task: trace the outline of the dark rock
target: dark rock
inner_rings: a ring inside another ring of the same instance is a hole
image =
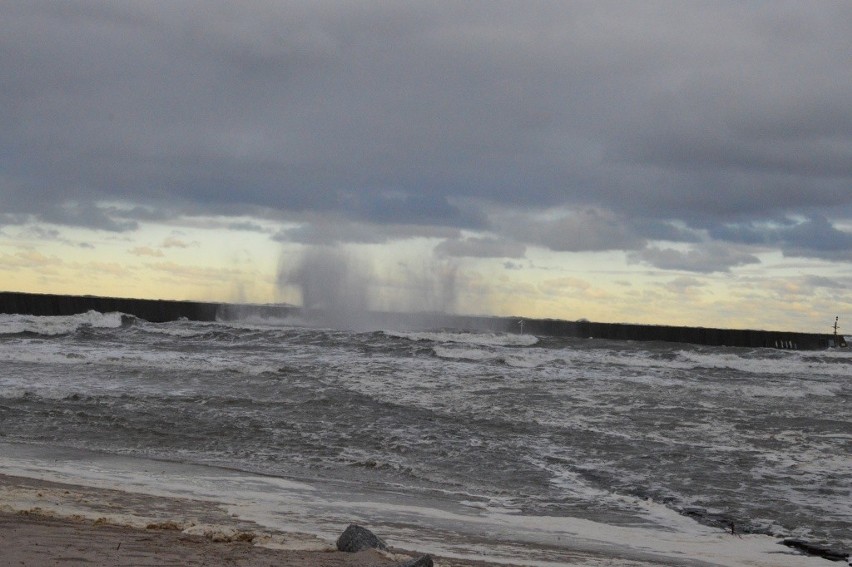
[[[413,559],[405,563],[399,565],[398,567],[433,567],[433,558],[429,555],[425,555],[417,559]]]
[[[354,524],[350,524],[337,540],[336,544],[339,551],[348,552],[356,552],[373,548],[381,550],[387,550],[387,544],[369,530],[360,526]]]
[[[833,561],[842,561],[850,558],[849,553],[834,550],[826,546],[804,540],[793,538],[788,538],[781,541],[783,545],[796,549],[808,555],[817,556]]]

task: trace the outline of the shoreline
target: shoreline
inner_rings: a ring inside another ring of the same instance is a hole
[[[186,498],[162,497],[0,474],[0,539],[16,542],[14,549],[4,548],[0,555],[10,565],[40,565],[52,560],[90,565],[149,565],[174,564],[191,565],[230,564],[252,566],[268,565],[287,566],[307,565],[330,567],[357,565],[396,565],[418,555],[402,550],[383,552],[373,550],[351,553],[338,552],[333,543],[308,534],[275,532],[250,521],[236,519],[214,503]],[[483,562],[442,561],[442,565],[457,567],[492,567],[496,565]]]
[[[641,551],[641,546],[617,551],[614,547],[595,549],[572,543],[569,533],[559,547],[529,546],[527,561],[517,554],[504,557],[495,551],[500,544],[499,536],[484,533],[469,542],[479,553],[453,549],[448,555],[435,552],[429,544],[442,537],[442,531],[422,527],[400,548],[377,527],[362,523],[388,542],[389,552],[371,550],[354,553],[337,552],[334,541],[347,526],[341,523],[335,536],[326,537],[298,531],[298,524],[284,529],[269,528],[232,512],[224,503],[190,496],[160,495],[25,476],[0,472],[0,538],[15,542],[14,550],[9,546],[0,547],[0,564],[37,566],[49,564],[110,566],[231,564],[249,567],[273,566],[344,567],[352,566],[397,567],[429,553],[438,567],[546,567],[569,566],[600,567],[710,567],[716,565],[733,565],[721,547],[718,562],[704,553],[691,553],[686,549],[674,555],[658,555]],[[814,567],[836,564],[777,545],[770,553],[782,561],[776,562],[768,556],[748,564]],[[423,538],[423,549],[414,544],[418,536]],[[723,547],[727,538],[719,537],[719,545]]]
[[[484,521],[475,513],[461,517],[449,509],[431,508],[439,503],[418,498],[395,502],[387,500],[388,495],[345,485],[339,486],[322,482],[309,485],[302,481],[253,475],[216,467],[117,456],[87,450],[20,444],[0,443],[8,457],[0,459],[0,513],[27,513],[35,517],[63,518],[144,530],[149,526],[167,526],[190,535],[199,535],[218,540],[239,539],[243,533],[252,533],[252,544],[279,550],[333,550],[335,541],[350,522],[369,528],[393,549],[407,556],[431,555],[441,567],[486,567],[511,566],[554,567],[565,565],[604,567],[705,567],[717,564],[699,559],[701,553],[678,557],[648,549],[632,536],[633,545],[622,545],[601,532],[611,527],[575,518],[526,517],[520,524]],[[564,519],[586,528],[578,532],[558,523]]]
[[[556,566],[621,567],[739,567],[744,564],[760,567],[817,567],[837,564],[784,546],[779,538],[754,534],[733,535],[657,508],[656,526],[606,524],[573,517],[526,516],[512,513],[447,507],[447,503],[393,493],[373,492],[365,486],[258,476],[215,467],[110,455],[85,450],[0,442],[0,514],[27,516],[38,525],[42,520],[82,522],[87,527],[80,541],[97,540],[97,528],[110,525],[144,533],[166,531],[208,540],[208,544],[239,543],[273,550],[285,555],[292,552],[334,553],[336,540],[351,522],[370,529],[404,559],[430,554],[439,567]],[[36,552],[47,546],[59,555],[63,542],[36,542]],[[385,563],[370,560],[360,565],[404,565],[404,560]],[[275,565],[288,565],[289,559],[276,559]],[[6,526],[2,535],[16,539]],[[25,560],[15,565],[42,565]],[[294,564],[314,565],[303,558]],[[0,546],[0,560],[6,557]]]
[[[376,566],[399,566],[426,553],[391,547],[388,552],[370,550],[354,553],[338,552],[333,543],[310,534],[270,530],[251,521],[241,520],[213,502],[184,498],[166,497],[65,483],[0,473],[0,538],[16,545],[0,547],[0,558],[8,565],[44,565],[59,561],[64,565],[114,566],[178,564],[190,566],[194,565],[227,564],[254,567],[273,565],[280,567],[310,566],[319,567]],[[621,567],[670,567],[695,563],[663,562],[627,559],[582,551],[566,553],[570,562],[559,560],[552,565],[587,565]],[[480,560],[433,556],[436,565],[443,567],[507,567],[528,565],[521,562]],[[529,565],[542,564],[536,560]]]

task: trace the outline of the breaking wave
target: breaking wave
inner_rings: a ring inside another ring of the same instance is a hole
[[[91,310],[85,313],[67,316],[36,316],[12,314],[0,314],[0,335],[10,335],[26,333],[40,335],[51,336],[62,335],[72,333],[82,328],[118,328],[129,324],[135,317],[117,312],[103,313]]]

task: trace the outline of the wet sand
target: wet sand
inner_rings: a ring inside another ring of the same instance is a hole
[[[416,550],[366,551],[358,553],[344,553],[336,550],[334,542],[310,534],[277,532],[230,515],[216,502],[184,498],[163,497],[0,474],[0,567],[10,566],[183,566],[224,565],[254,567],[266,566],[367,567],[396,566],[423,555]],[[611,557],[602,554],[561,550],[560,559],[548,564],[565,565],[636,567],[670,565],[674,563]],[[442,567],[495,567],[509,564],[467,559],[435,557],[435,565]],[[514,559],[512,565],[524,565]]]
[[[231,517],[215,503],[190,499],[168,498],[0,474],[0,567],[12,566],[174,566],[224,565],[249,567],[272,566],[280,567],[299,566],[331,567],[399,565],[422,554],[400,550],[345,553],[336,550],[333,543],[308,534],[271,532],[256,524]],[[436,565],[444,567],[495,567],[492,563],[436,557]]]
[[[394,561],[374,551],[368,551],[352,554],[337,552],[294,550],[275,550],[261,547],[245,541],[230,541],[216,542],[202,535],[189,535],[175,529],[143,529],[98,523],[82,519],[57,518],[33,514],[1,513],[0,518],[0,566],[69,566],[80,565],[104,567],[115,566],[195,566],[226,565],[250,567],[270,566],[283,567],[303,565],[321,567],[333,567],[373,565],[394,565]]]

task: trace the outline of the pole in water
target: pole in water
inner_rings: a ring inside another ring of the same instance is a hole
[[[520,334],[523,334],[524,330],[524,320],[520,319],[518,322],[520,329]]]
[[[835,316],[835,321],[833,327],[834,334],[833,335],[833,347],[846,347],[846,343],[843,337],[838,335],[839,316]]]

